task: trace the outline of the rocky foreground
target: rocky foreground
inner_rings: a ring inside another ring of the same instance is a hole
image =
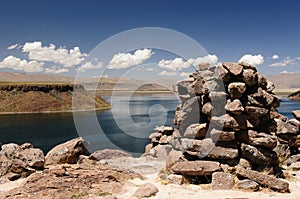
[[[145,154],[141,157],[135,158],[126,152],[108,149],[104,150],[100,150],[88,155],[85,142],[82,138],[76,138],[53,148],[44,156],[42,150],[33,147],[29,142],[22,145],[10,144],[2,145],[0,153],[0,198],[10,198],[14,199],[25,198],[51,198],[55,199],[78,198],[91,198],[95,199],[106,198],[106,199],[157,198],[165,199],[209,197],[212,198],[266,198],[270,197],[275,198],[299,198],[300,194],[298,190],[300,179],[299,165],[300,155],[291,156],[288,161],[290,165],[284,173],[287,179],[277,184],[280,186],[285,183],[289,184],[290,193],[277,193],[266,188],[259,188],[259,184],[267,183],[275,183],[273,178],[267,178],[263,175],[254,175],[249,177],[253,180],[243,180],[242,182],[237,179],[231,179],[230,173],[216,172],[212,184],[203,184],[197,185],[189,183],[187,176],[173,174],[166,169],[166,159],[155,157]],[[237,182],[240,186],[244,187],[243,192],[239,191],[241,187],[231,187],[227,184]],[[202,172],[208,172],[217,165],[207,165]],[[221,173],[229,175],[228,176],[216,177]],[[167,165],[171,162],[167,159]],[[260,189],[264,192],[256,192]]]

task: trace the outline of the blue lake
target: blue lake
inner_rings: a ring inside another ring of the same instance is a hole
[[[156,125],[173,125],[173,120],[178,100],[176,95],[168,95],[140,95],[128,97],[126,96],[116,96],[112,98],[105,98],[108,102],[112,103],[113,108],[109,110],[101,112],[79,112],[75,114],[75,121],[72,113],[35,114],[26,114],[0,115],[0,143],[7,143],[14,142],[20,144],[26,142],[33,143],[35,147],[41,148],[46,152],[54,146],[58,144],[76,137],[81,136],[90,143],[90,152],[98,149],[111,148],[122,149],[135,154],[143,153],[145,145],[149,143],[148,136]],[[290,118],[293,118],[291,111],[300,109],[300,102],[290,100],[283,98],[280,108],[278,109],[280,113]]]

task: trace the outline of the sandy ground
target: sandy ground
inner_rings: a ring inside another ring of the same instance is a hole
[[[116,195],[118,199],[132,199],[134,193],[140,185],[147,183],[151,183],[155,185],[160,191],[154,196],[150,199],[188,199],[203,198],[207,197],[213,199],[224,199],[237,198],[242,199],[246,198],[253,199],[263,199],[267,198],[278,199],[300,199],[300,172],[293,172],[297,175],[289,181],[291,193],[286,194],[270,191],[266,189],[261,192],[249,192],[234,190],[210,190],[209,186],[197,185],[181,185],[169,184],[165,185],[161,179],[157,175],[159,171],[165,167],[165,160],[161,160],[153,159],[149,157],[145,157],[141,158],[120,158],[112,160],[107,160],[106,163],[112,166],[117,167],[121,169],[126,169],[137,172],[144,176],[146,178],[144,180],[136,179],[131,180],[125,185],[123,190],[120,194]]]

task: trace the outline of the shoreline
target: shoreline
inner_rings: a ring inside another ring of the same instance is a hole
[[[49,114],[62,113],[66,113],[83,112],[98,111],[102,111],[111,109],[111,107],[107,107],[107,108],[88,109],[71,110],[57,111],[45,111],[31,112],[27,111],[29,112],[0,112],[0,115],[6,115],[23,114]]]

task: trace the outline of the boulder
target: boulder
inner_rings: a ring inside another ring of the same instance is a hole
[[[221,79],[224,82],[228,82],[229,78],[230,80],[229,71],[221,65],[217,65],[219,66],[216,66],[215,71],[214,69],[215,76],[217,79]]]
[[[235,119],[236,118],[234,118],[228,114],[224,114],[226,115],[219,116],[215,116],[211,117],[211,118],[210,122],[215,125],[222,128],[239,129],[239,125]]]
[[[92,153],[89,157],[89,159],[99,161],[105,159],[112,159],[122,157],[132,157],[132,155],[124,151],[112,149],[105,149],[103,150],[98,150]]]
[[[269,111],[268,110],[268,109],[260,107],[250,106],[246,106],[245,108],[245,112],[250,115],[257,117],[259,117],[267,115]]]
[[[5,156],[11,159],[15,158],[17,154],[21,149],[18,144],[12,143],[8,143],[10,144],[5,144],[1,146],[1,153],[5,154]]]
[[[150,141],[153,143],[158,143],[163,134],[158,132],[153,132],[155,133],[151,133],[149,136]]]
[[[185,130],[184,137],[189,138],[196,138],[194,139],[204,138],[206,135],[207,131],[207,127],[206,123],[202,123],[204,124],[192,124]]]
[[[197,161],[179,162],[178,162],[172,167],[172,171],[175,173],[185,175],[189,175],[193,176],[197,175],[201,176],[206,175],[212,175],[212,173],[213,173],[220,170],[220,163],[212,161],[203,161],[199,160]]]
[[[80,137],[74,139],[58,145],[51,149],[47,154],[45,158],[45,163],[46,165],[57,164],[61,164],[68,163],[73,164],[77,163],[77,162],[79,155],[86,155],[88,152],[87,148],[87,144],[84,139]]]
[[[252,69],[244,69],[243,72],[243,80],[246,84],[248,86],[252,86],[256,85],[258,81],[258,77],[256,71],[255,71]]]
[[[214,142],[217,141],[231,141],[235,140],[235,132],[233,131],[224,131],[218,130],[214,128],[214,129],[211,130],[210,135],[210,136]]]
[[[1,164],[0,169],[0,177],[6,174],[8,171],[12,163],[11,163],[4,153],[1,152],[0,155],[0,166]]]
[[[242,73],[243,69],[243,66],[239,64],[230,62],[223,62],[222,64],[224,68],[226,68],[229,72],[235,76],[236,76]]]
[[[240,180],[237,184],[237,188],[243,190],[248,191],[252,191],[254,192],[259,190],[259,184],[252,180],[246,179],[242,180]]]
[[[271,163],[274,157],[274,160],[276,156],[275,152],[270,151],[262,148],[256,147],[242,143],[241,145],[241,149],[242,157],[250,161],[255,164],[262,165],[267,165]]]
[[[212,175],[212,189],[215,190],[229,190],[233,188],[234,184],[234,176],[232,174],[221,172],[214,172]]]
[[[212,139],[208,138],[202,140],[198,140],[183,138],[182,140],[181,138],[181,143],[183,150],[183,152],[186,152],[192,155],[194,155],[200,157],[204,157],[208,155],[215,145],[212,141]]]
[[[163,134],[164,135],[172,135],[174,130],[174,128],[170,126],[158,126],[153,129],[158,132]]]
[[[285,122],[279,119],[275,119],[275,120],[277,124],[276,134],[278,135],[283,134],[292,134],[297,135],[299,130],[299,127],[293,125],[287,122]]]
[[[238,165],[239,166],[246,169],[250,169],[251,170],[252,169],[252,165],[251,162],[243,158],[240,158]]]
[[[238,167],[236,171],[238,175],[247,178],[256,182],[260,184],[268,187],[277,191],[284,192],[289,192],[289,183],[286,182],[282,180],[276,178],[276,177],[261,173],[256,171],[244,169],[245,168]]]
[[[202,107],[202,113],[209,115],[211,115],[213,111],[213,107],[211,103],[209,102],[205,103]]]
[[[146,183],[146,184],[141,185],[135,192],[133,196],[137,197],[138,198],[147,198],[153,196],[154,196],[159,192],[158,188],[154,185],[150,183]]]
[[[242,82],[233,82],[235,83],[230,83],[228,86],[228,91],[229,95],[232,99],[241,98],[242,96],[246,91],[246,84]]]
[[[272,135],[264,133],[258,133],[257,131],[251,130],[245,130],[241,131],[240,130],[237,134],[236,132],[236,136],[238,140],[251,145],[257,146],[261,146],[266,147],[272,149],[276,147],[277,143],[277,137],[274,135]]]
[[[181,175],[173,174],[169,174],[167,178],[170,183],[180,185],[183,183],[183,176]]]
[[[168,144],[166,145],[158,145],[151,149],[150,152],[151,155],[156,157],[159,158],[165,159],[169,156],[168,155],[172,149],[172,146]]]
[[[45,162],[45,158],[42,150],[37,148],[27,148],[29,149],[22,150],[19,154],[19,159],[20,159],[24,162],[29,166],[33,168],[40,169],[42,169],[44,166]]]
[[[244,106],[243,108],[242,104],[239,99],[236,99],[232,101],[230,100],[228,100],[225,106],[225,109],[229,112],[237,115],[242,113],[244,110]]]
[[[172,166],[178,162],[184,161],[188,161],[187,160],[184,156],[182,152],[182,151],[171,150],[167,157],[166,162],[166,170],[171,170]]]
[[[216,146],[208,153],[207,157],[213,159],[226,160],[230,159],[234,159],[238,157],[239,155],[238,149],[236,148],[230,148],[218,146]]]

